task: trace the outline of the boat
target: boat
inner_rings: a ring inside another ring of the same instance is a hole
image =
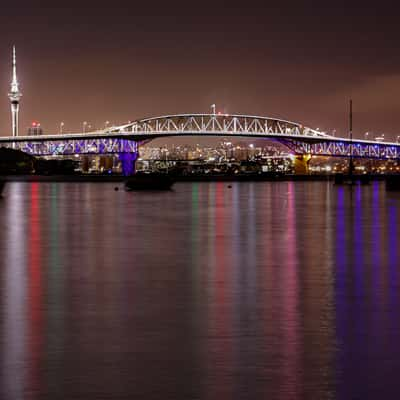
[[[175,182],[171,177],[165,174],[155,173],[145,174],[147,173],[138,173],[126,179],[125,184],[125,189],[128,191],[132,191],[151,190],[155,191],[162,190],[170,190],[172,186]]]
[[[386,178],[386,190],[389,191],[400,191],[400,175],[396,174],[391,174],[393,175],[388,175]]]
[[[334,176],[334,182],[336,185],[340,185],[344,184],[345,180],[345,177],[343,173],[336,173]]]
[[[6,183],[6,181],[1,179],[0,180],[0,196],[1,198],[4,187]]]
[[[360,174],[359,180],[361,185],[369,185],[371,182],[371,176],[368,174],[362,174],[361,176]]]
[[[341,173],[337,173],[334,177],[334,183],[337,185],[358,185],[356,184],[364,185],[368,185],[370,184],[371,178],[369,174],[351,175],[345,175]]]

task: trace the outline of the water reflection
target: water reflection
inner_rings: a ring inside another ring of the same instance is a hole
[[[337,333],[339,348],[337,354],[340,398],[365,398],[392,397],[396,384],[393,370],[398,368],[399,362],[390,352],[399,353],[398,344],[393,340],[399,325],[395,316],[399,303],[398,296],[390,305],[388,296],[394,282],[398,286],[398,281],[389,279],[390,261],[393,248],[398,246],[398,239],[393,235],[399,222],[397,213],[398,201],[393,202],[384,190],[384,186],[375,182],[371,188],[358,187],[351,191],[342,188],[337,194],[337,244],[336,261],[337,265],[336,294]],[[350,203],[353,207],[345,207]],[[396,263],[395,271],[399,267]]]
[[[278,183],[202,184],[178,184],[175,191],[161,194],[115,192],[109,184],[10,184],[0,206],[0,221],[5,228],[0,238],[0,399],[93,399],[101,397],[125,398],[199,398],[210,399],[255,398],[364,398],[391,397],[397,385],[396,371],[400,368],[399,320],[396,315],[400,305],[398,252],[399,196],[385,193],[383,184],[352,188],[332,186],[326,183]]]
[[[287,260],[286,267],[283,272],[283,282],[282,289],[287,293],[283,298],[282,316],[284,314],[285,321],[283,328],[284,356],[283,375],[287,385],[282,392],[282,398],[289,399],[287,398],[299,397],[299,361],[300,355],[299,324],[298,303],[299,299],[298,276],[298,261],[296,235],[296,224],[295,195],[294,182],[289,182],[288,187],[287,212],[287,232],[285,240],[287,247]]]
[[[227,213],[228,207],[231,202],[224,183],[216,183],[215,188],[215,201],[212,206],[214,218],[214,235],[212,239],[215,244],[214,260],[212,264],[216,270],[211,275],[211,279],[207,284],[211,286],[210,296],[208,300],[209,308],[207,325],[208,329],[206,335],[207,341],[205,349],[208,356],[206,367],[206,393],[205,398],[214,399],[219,398],[223,399],[232,397],[233,383],[233,365],[232,308],[232,265],[233,259],[228,240],[232,233],[231,221]]]
[[[0,354],[1,372],[0,398],[18,399],[25,399],[24,392],[27,386],[26,377],[29,370],[27,363],[26,333],[28,325],[26,303],[27,292],[26,257],[26,238],[23,224],[14,222],[26,217],[26,212],[23,207],[24,203],[22,188],[12,184],[8,189],[8,194],[13,200],[7,208],[7,213],[1,215],[1,221],[4,228],[1,237],[1,271],[0,306],[1,350]],[[4,198],[0,206],[4,207]]]
[[[28,392],[32,398],[37,398],[41,390],[41,385],[40,366],[43,355],[43,327],[44,323],[43,306],[43,297],[42,270],[44,266],[43,260],[41,252],[43,247],[42,241],[41,228],[40,198],[39,192],[40,188],[38,183],[31,183],[30,202],[28,247],[28,297],[29,345],[29,360],[30,360]]]

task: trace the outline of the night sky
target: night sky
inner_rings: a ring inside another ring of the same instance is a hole
[[[143,117],[179,113],[208,113],[210,104],[216,103],[218,111],[279,117],[328,131],[337,130],[338,134],[347,135],[348,101],[351,96],[354,102],[354,130],[360,138],[366,130],[393,140],[400,134],[400,34],[398,10],[381,2],[369,7],[368,2],[350,4],[335,2],[298,2],[295,6],[284,1],[265,2],[261,5],[250,1],[218,3],[190,2],[129,2],[129,6],[117,1],[98,2],[52,2],[47,6],[35,7],[39,2],[21,0],[2,5],[0,19],[0,135],[10,135],[10,113],[7,95],[11,76],[10,63],[12,44],[17,46],[18,72],[23,94],[20,112],[20,134],[25,133],[29,124],[36,120],[41,122],[46,133],[57,132],[60,121],[65,121],[65,131],[80,131],[84,120],[99,128],[107,119],[117,124]]]

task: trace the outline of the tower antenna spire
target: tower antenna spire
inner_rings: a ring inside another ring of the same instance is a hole
[[[19,83],[17,78],[16,59],[16,49],[14,44],[12,55],[12,78],[10,90],[8,97],[9,97],[11,104],[12,129],[12,136],[14,137],[18,136],[18,126],[19,104],[20,98],[23,96],[19,88]]]

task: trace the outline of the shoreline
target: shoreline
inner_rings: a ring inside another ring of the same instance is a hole
[[[177,182],[263,182],[298,181],[334,181],[335,174],[325,175],[286,175],[264,174],[238,174],[236,175],[200,175],[178,176],[170,176]],[[90,182],[97,183],[124,182],[126,177],[119,175],[4,175],[0,179],[6,182]],[[370,175],[371,181],[381,181],[386,180],[389,175]]]

